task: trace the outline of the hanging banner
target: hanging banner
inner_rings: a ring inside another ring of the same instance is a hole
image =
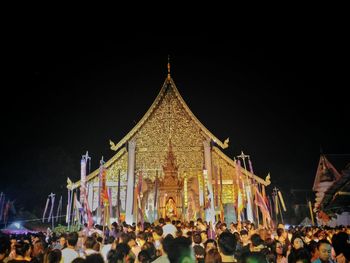
[[[198,178],[199,194],[199,203],[200,207],[203,207],[204,205],[204,199],[203,184],[203,180],[202,173],[198,173]]]
[[[188,191],[188,187],[187,183],[188,183],[187,179],[187,175],[185,172],[184,179],[184,207],[187,208],[188,206],[188,194],[187,189]]]

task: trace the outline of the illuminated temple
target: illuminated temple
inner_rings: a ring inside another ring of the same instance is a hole
[[[140,207],[145,221],[154,221],[165,216],[182,220],[191,220],[201,217],[214,223],[219,215],[224,216],[227,222],[236,221],[237,194],[240,189],[238,176],[241,176],[246,188],[251,183],[257,184],[261,189],[270,184],[269,177],[262,179],[241,166],[237,167],[237,162],[224,154],[222,150],[228,147],[228,139],[223,142],[214,135],[197,119],[181,96],[170,74],[170,66],[168,63],[168,74],[160,91],[153,103],[143,117],[131,131],[117,143],[110,142],[111,150],[115,151],[115,155],[103,164],[106,171],[106,185],[110,198],[110,209],[112,218],[116,218],[117,206],[120,215],[129,223],[136,222]],[[97,214],[100,204],[100,180],[101,169],[97,169],[84,178],[86,201],[93,214]],[[81,181],[68,183],[67,187],[72,193],[82,191]],[[246,200],[246,205],[254,205]]]

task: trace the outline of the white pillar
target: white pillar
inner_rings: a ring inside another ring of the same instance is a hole
[[[134,184],[134,179],[135,159],[135,155],[136,141],[132,140],[128,142],[128,165],[127,182],[127,186],[126,207],[126,214],[125,219],[127,224],[132,224],[133,222],[133,214],[132,216],[133,204]]]
[[[206,211],[206,221],[210,222],[211,221],[213,225],[215,222],[215,218],[214,199],[213,195],[212,176],[212,167],[211,163],[212,163],[211,149],[210,140],[205,140],[207,141],[203,141],[204,149],[204,154],[205,168],[207,172],[208,180],[208,184],[209,196],[211,200],[211,205],[209,209],[208,210],[210,211]]]

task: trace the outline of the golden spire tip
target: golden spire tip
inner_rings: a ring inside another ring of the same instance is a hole
[[[167,78],[169,82],[170,80],[170,55],[168,55],[168,62],[167,67],[168,71],[168,75]]]

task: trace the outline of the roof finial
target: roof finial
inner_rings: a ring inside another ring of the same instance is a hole
[[[170,74],[170,55],[168,55],[168,62],[167,66],[168,72],[167,80],[170,81],[170,77],[171,79]]]

